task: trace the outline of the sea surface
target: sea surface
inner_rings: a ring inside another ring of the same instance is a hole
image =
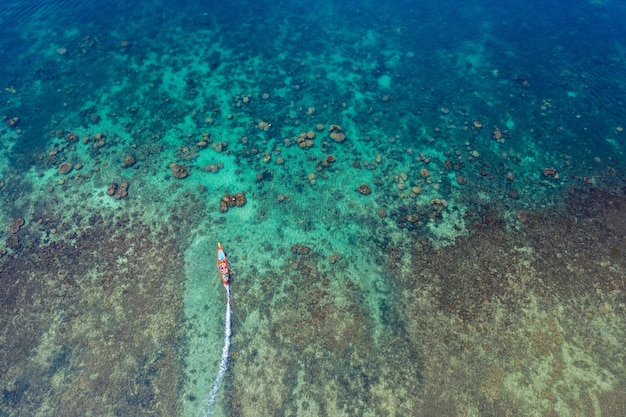
[[[325,416],[334,417],[427,416],[626,416],[626,238],[626,4],[615,0],[254,1],[8,1],[0,10],[0,416]],[[215,264],[218,240],[229,258],[231,279],[226,289]]]

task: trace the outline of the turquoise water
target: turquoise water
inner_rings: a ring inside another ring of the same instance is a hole
[[[232,335],[228,369],[211,411],[221,416],[626,416],[626,373],[623,363],[626,275],[626,186],[625,182],[626,8],[616,1],[544,2],[333,2],[82,2],[7,2],[0,12],[0,116],[0,321],[0,416],[201,416],[219,370],[223,344],[226,297],[215,264],[216,241],[222,242],[231,263]]]

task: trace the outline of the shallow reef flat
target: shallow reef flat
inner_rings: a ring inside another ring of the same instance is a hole
[[[481,4],[385,3],[369,5],[292,2],[281,5],[218,4],[147,2],[137,6],[56,1],[16,3],[1,18],[0,114],[0,415],[9,417],[58,415],[127,416],[609,416],[626,415],[626,379],[622,343],[626,336],[626,225],[625,138],[621,99],[626,88],[625,65],[615,33],[623,33],[623,10],[597,1],[567,10],[578,18],[575,30],[562,31],[564,16],[552,5],[485,9]],[[219,368],[224,334],[225,294],[216,268],[215,247],[218,240],[227,252],[231,267],[232,335],[228,368],[214,405],[206,404]]]

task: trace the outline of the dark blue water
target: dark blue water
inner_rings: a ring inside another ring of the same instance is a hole
[[[217,32],[223,44],[241,57],[257,56],[265,62],[277,66],[339,54],[356,65],[363,60],[377,63],[373,72],[385,70],[384,51],[411,55],[398,57],[401,63],[392,70],[400,82],[394,84],[391,93],[403,99],[396,103],[397,112],[406,113],[413,107],[436,108],[448,101],[476,109],[496,122],[509,107],[527,130],[541,124],[535,111],[542,100],[558,100],[559,121],[552,121],[547,129],[558,129],[566,124],[568,131],[556,145],[568,145],[574,137],[586,136],[582,148],[594,143],[604,148],[603,139],[621,123],[619,110],[624,98],[624,64],[619,40],[624,38],[624,10],[616,1],[598,5],[581,2],[576,5],[554,1],[537,4],[502,2],[492,3],[470,2],[459,6],[455,2],[359,3],[334,2],[271,4],[238,2],[223,4],[184,2],[174,6],[167,3],[87,2],[15,2],[2,8],[2,78],[5,86],[13,86],[23,92],[19,103],[5,104],[4,112],[54,108],[54,103],[69,99],[76,108],[95,98],[86,94],[61,95],[59,87],[68,86],[97,96],[99,89],[107,89],[127,68],[128,63],[111,57],[121,39],[133,40],[132,59],[141,60],[148,53],[185,55],[185,45],[177,45],[176,32],[187,32],[186,42],[207,43],[207,51],[213,40],[193,37],[195,31],[206,29]],[[35,114],[25,123],[32,123],[21,144],[39,146],[48,126],[43,115]],[[280,84],[282,74],[271,74],[249,74],[259,86]],[[486,99],[474,100],[467,97],[474,91],[480,91],[497,101],[492,109],[482,108]],[[370,31],[380,34],[380,41],[368,48],[357,44]],[[291,70],[303,79],[311,77],[305,65]],[[577,103],[568,103],[564,97],[568,89],[577,92]],[[464,55],[475,53],[478,47],[483,61],[477,64]],[[61,60],[54,50],[62,47],[69,51]],[[498,82],[488,78],[489,71],[498,71]],[[525,81],[531,86],[527,95],[520,86]],[[287,55],[287,61],[275,62],[281,54]],[[521,93],[528,96],[526,101],[516,102]],[[576,119],[576,113],[582,113],[585,122]],[[215,65],[207,54],[207,65]],[[332,92],[333,85],[321,85]],[[312,81],[309,88],[318,89]]]

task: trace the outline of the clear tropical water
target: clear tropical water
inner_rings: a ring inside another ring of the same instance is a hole
[[[228,367],[211,412],[225,416],[626,416],[626,370],[624,366],[626,263],[626,132],[626,7],[618,1],[362,1],[106,2],[6,1],[0,12],[0,226],[0,416],[202,416],[221,364],[227,298],[215,267],[215,243],[221,240],[231,262],[232,334]]]

